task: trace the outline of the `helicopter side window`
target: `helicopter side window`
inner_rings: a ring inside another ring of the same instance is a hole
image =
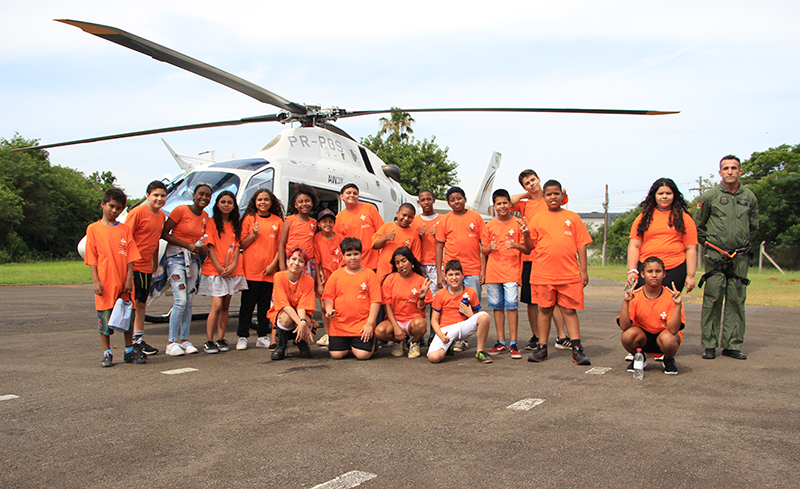
[[[273,192],[274,180],[274,168],[269,168],[264,171],[252,176],[248,183],[239,205],[241,215],[243,215],[251,198],[255,193],[258,190],[265,188]]]
[[[222,191],[229,190],[236,195],[240,186],[240,180],[238,176],[232,173],[222,172],[200,171],[198,172],[191,172],[182,179],[169,186],[168,192],[167,201],[163,209],[167,215],[176,207],[180,205],[191,205],[193,202],[193,192],[195,187],[200,183],[204,183],[210,186],[212,190],[212,200],[208,207],[205,209],[209,216],[213,214],[213,205],[217,197]]]

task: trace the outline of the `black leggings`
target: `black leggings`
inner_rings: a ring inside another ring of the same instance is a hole
[[[686,262],[684,262],[675,268],[666,270],[666,275],[662,283],[662,285],[668,288],[672,288],[673,281],[678,291],[683,291],[687,274]],[[639,278],[636,284],[636,288],[643,286],[645,283],[644,279],[641,273],[643,271],[644,265],[642,262],[638,262],[637,268],[640,273]]]
[[[255,281],[248,280],[248,289],[242,291],[237,332],[237,337],[248,337],[250,329],[252,328],[252,315],[257,305],[257,317],[258,327],[256,328],[258,337],[268,336],[271,332],[271,325],[267,317],[267,313],[270,307],[273,289],[273,283],[264,281]]]

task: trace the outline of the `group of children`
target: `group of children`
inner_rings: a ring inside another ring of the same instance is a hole
[[[430,323],[429,362],[437,363],[467,348],[466,340],[476,333],[478,362],[491,364],[493,356],[507,351],[513,359],[522,358],[517,341],[518,301],[526,302],[533,336],[525,349],[533,350],[527,360],[534,362],[546,361],[551,318],[555,318],[558,336],[555,347],[571,349],[574,363],[590,365],[581,343],[577,311],[584,308],[583,289],[588,282],[586,246],[592,241],[578,214],[562,208],[567,199],[560,183],[552,179],[542,186],[536,173],[528,169],[519,176],[526,193],[512,196],[501,188],[491,195],[497,217],[486,224],[479,214],[467,208],[464,190],[453,186],[445,195],[452,212],[442,215],[433,212],[434,196],[430,190],[419,191],[420,216],[409,202],[400,205],[394,222],[384,223],[375,206],[359,201],[359,188],[350,182],[341,189],[340,197],[346,207],[337,215],[325,208],[314,219],[310,215],[319,202],[314,188],[298,184],[288,206],[291,214],[284,219],[282,204],[270,190],[260,189],[251,197],[241,222],[234,194],[221,191],[213,207],[213,219],[203,210],[211,201],[212,189],[202,182],[194,188],[192,205],[177,206],[166,219],[162,210],[167,190],[160,181],[148,185],[146,204],[133,210],[124,225],[115,220],[126,205],[125,194],[113,188],[103,196],[103,218],[88,227],[86,263],[91,267],[104,352],[103,367],[113,365],[107,323],[115,299],[133,291],[136,307],[133,331],[126,333],[125,362],[146,363],[146,355],[159,351],[142,341],[144,314],[158,257],[159,238],[168,242],[163,265],[174,295],[166,354],[177,356],[199,351],[188,341],[194,292],[213,297],[204,351],[211,354],[230,350],[225,336],[231,297],[242,291],[236,349],[247,349],[253,314],[257,307],[256,347],[272,348],[271,360],[285,359],[289,345],[296,344],[301,357],[308,358],[317,325],[311,316],[319,297],[326,334],[317,343],[328,348],[331,358],[344,358],[350,353],[361,361],[372,357],[378,341],[393,342],[392,356],[403,356],[406,341],[409,359],[419,357]],[[625,348],[652,344],[671,354],[673,343],[636,332],[630,321],[620,320]],[[480,308],[481,286],[485,285],[499,340],[490,350],[485,349],[492,318]],[[632,303],[634,293],[627,291],[624,304]],[[680,300],[669,294],[675,308],[680,308]],[[506,316],[509,324],[509,343],[505,339]],[[665,322],[671,333],[675,320]]]

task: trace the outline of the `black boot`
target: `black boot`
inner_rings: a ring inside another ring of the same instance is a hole
[[[310,351],[309,344],[304,340],[297,343],[298,348],[300,352],[300,357],[302,358],[309,359],[313,358]]]
[[[271,356],[271,360],[281,360],[285,358],[286,354],[287,344],[290,333],[289,331],[286,331],[280,328],[276,328],[276,335],[277,345],[276,349],[272,352]]]

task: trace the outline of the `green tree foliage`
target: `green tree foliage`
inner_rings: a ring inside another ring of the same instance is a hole
[[[411,124],[416,121],[407,112],[392,112],[390,118],[381,117],[379,121],[381,128],[378,133],[378,137],[388,134],[387,141],[394,143],[399,143],[408,140],[413,131]],[[397,109],[395,106],[391,109]]]
[[[457,164],[449,160],[447,153],[449,148],[439,148],[434,135],[431,139],[418,140],[407,135],[413,132],[409,125],[414,121],[407,113],[393,113],[391,121],[381,118],[382,128],[376,136],[369,135],[361,140],[361,144],[371,150],[387,164],[399,166],[401,175],[401,185],[408,193],[415,194],[421,189],[430,189],[436,198],[442,198],[448,188],[458,183],[456,172]],[[384,139],[383,134],[389,135]]]
[[[606,258],[608,263],[625,263],[627,260],[627,254],[629,239],[629,235],[632,224],[641,211],[639,207],[623,212],[608,228],[607,254]],[[598,249],[602,251],[603,233],[604,226],[601,224],[596,232],[592,233],[593,242],[598,243]]]
[[[86,226],[100,217],[100,203],[104,189],[113,185],[115,178],[109,171],[88,178],[82,173],[72,169],[51,165],[47,151],[39,150],[11,154],[12,149],[33,145],[36,140],[26,140],[17,134],[10,140],[0,137],[0,262],[21,260],[43,256],[66,256],[75,252],[77,244],[85,233]]]
[[[761,152],[754,152],[749,159],[742,162],[743,179],[756,182],[748,184],[748,188],[754,192],[759,202],[760,226],[756,241],[765,241],[779,251],[784,251],[800,246],[800,144],[794,146],[784,145]],[[794,267],[798,262],[797,252],[794,259]]]

